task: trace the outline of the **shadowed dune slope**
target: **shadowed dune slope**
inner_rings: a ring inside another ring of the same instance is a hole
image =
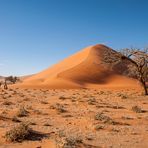
[[[138,85],[136,80],[129,78],[126,76],[124,76],[127,71],[127,66],[128,62],[125,63],[121,62],[113,67],[110,63],[105,63],[104,60],[106,53],[111,51],[116,53],[117,52],[108,47],[100,44],[97,45],[88,47],[73,55],[67,58],[55,65],[25,80],[20,86],[25,87],[35,87],[56,88],[81,88],[88,87],[86,88],[92,87],[90,88],[97,87],[108,87],[106,86],[113,87],[127,87],[136,86]],[[115,55],[111,55],[109,56],[113,56]],[[109,58],[111,57],[106,57]]]

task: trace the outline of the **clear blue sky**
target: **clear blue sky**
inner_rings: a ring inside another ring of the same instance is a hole
[[[87,46],[99,43],[105,44],[115,49],[133,46],[139,48],[148,46],[148,0],[0,0],[0,75],[23,75],[35,73],[40,71],[83,48]]]

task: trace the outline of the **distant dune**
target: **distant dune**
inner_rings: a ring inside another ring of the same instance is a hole
[[[86,88],[107,87],[125,87],[138,86],[138,85],[137,81],[126,76],[125,75],[125,74],[127,70],[127,66],[128,62],[125,63],[121,62],[118,64],[112,67],[110,64],[106,64],[103,60],[106,52],[111,51],[115,52],[110,48],[106,46],[100,44],[96,44],[98,45],[88,47],[73,55],[69,57],[47,69],[43,71],[24,80],[22,84],[18,85],[21,87],[30,87],[35,88],[33,87],[46,88]],[[109,56],[113,56],[115,55],[111,55]]]

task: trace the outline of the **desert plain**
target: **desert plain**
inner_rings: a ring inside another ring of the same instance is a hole
[[[148,96],[143,95],[143,90],[138,81],[125,75],[126,67],[128,63],[121,63],[112,68],[110,63],[104,63],[104,57],[111,58],[105,54],[107,50],[115,53],[110,48],[103,45],[97,45],[88,47],[53,66],[35,75],[28,77],[18,84],[12,85],[8,85],[8,89],[0,88],[0,148],[124,148],[148,148]]]

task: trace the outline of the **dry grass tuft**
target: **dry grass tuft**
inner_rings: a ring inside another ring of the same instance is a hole
[[[27,116],[29,112],[22,106],[23,107],[20,107],[17,113],[18,118],[19,117],[22,117]]]
[[[74,137],[76,136],[71,136],[69,137],[68,137],[65,139],[65,143],[63,147],[64,148],[74,148],[78,146],[78,144],[82,143],[82,138],[78,136]]]
[[[143,112],[141,108],[138,106],[134,106],[132,107],[132,111],[133,111],[137,113],[142,113]]]
[[[7,131],[5,135],[6,141],[15,142],[20,142],[26,139],[26,137],[30,134],[30,130],[29,125],[28,123],[22,122],[22,123],[17,126],[18,127],[14,127],[9,131]]]

